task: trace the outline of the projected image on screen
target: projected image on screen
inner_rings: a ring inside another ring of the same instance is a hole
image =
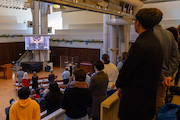
[[[25,39],[25,50],[49,50],[49,36],[26,36]]]

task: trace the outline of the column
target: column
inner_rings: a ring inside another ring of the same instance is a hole
[[[116,49],[117,43],[116,35],[117,37],[116,32],[116,26],[114,26],[110,25],[109,27],[109,31],[110,45],[110,50],[109,48],[110,52],[110,56],[109,54],[110,58],[110,62],[116,65],[116,55],[117,47]]]
[[[103,17],[103,54],[108,54],[108,24],[107,26],[106,22],[110,17],[110,15],[104,14]],[[101,59],[101,56],[100,57]]]

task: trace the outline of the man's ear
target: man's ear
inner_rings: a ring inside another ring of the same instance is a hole
[[[136,22],[137,26],[140,26],[141,25],[138,20]]]

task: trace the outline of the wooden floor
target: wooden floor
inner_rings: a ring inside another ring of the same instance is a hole
[[[10,99],[13,98],[16,100],[18,100],[18,98],[15,86],[14,85],[15,80],[17,80],[16,74],[15,70],[12,75],[12,79],[4,80],[5,79],[0,79],[0,120],[5,120],[6,118],[5,112],[5,108],[9,106],[10,105],[9,102]],[[63,71],[59,69],[61,68],[54,68],[53,70],[54,74],[58,76],[57,80],[58,78],[58,80],[62,79],[62,72],[60,71]],[[44,77],[49,75],[50,73],[51,72],[40,71],[42,72],[38,72],[37,75],[40,77]],[[29,77],[32,77],[32,74],[29,74]],[[0,73],[0,77],[1,75],[3,73]]]

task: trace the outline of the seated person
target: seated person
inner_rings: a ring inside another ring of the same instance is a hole
[[[40,96],[41,98],[44,94],[44,90],[46,90],[44,88],[40,88],[39,93],[40,91]]]
[[[10,108],[15,101],[16,100],[12,99],[10,101],[10,106],[5,108],[6,118],[6,120],[9,120],[9,112]]]
[[[38,101],[40,98],[41,97],[37,94],[36,93],[35,89],[32,89],[31,92],[31,98],[34,100]]]
[[[45,109],[46,111],[45,104],[45,97],[46,95],[49,91],[49,89],[45,89],[45,91],[44,89],[40,95],[42,95],[38,101],[38,103],[40,106],[41,111],[42,113]]]
[[[68,84],[70,76],[70,73],[67,67],[66,67],[64,72],[62,73],[63,83],[64,85]]]
[[[86,75],[85,71],[83,69],[79,68],[78,68],[76,69],[75,69],[74,73],[73,73],[75,77],[75,81],[73,81],[70,83],[70,87],[66,89],[64,95],[62,103],[62,108],[66,110],[65,115],[65,120],[89,120],[88,117],[87,111],[90,106],[91,108],[92,102],[92,95],[90,91],[87,87],[87,84],[85,83]]]

